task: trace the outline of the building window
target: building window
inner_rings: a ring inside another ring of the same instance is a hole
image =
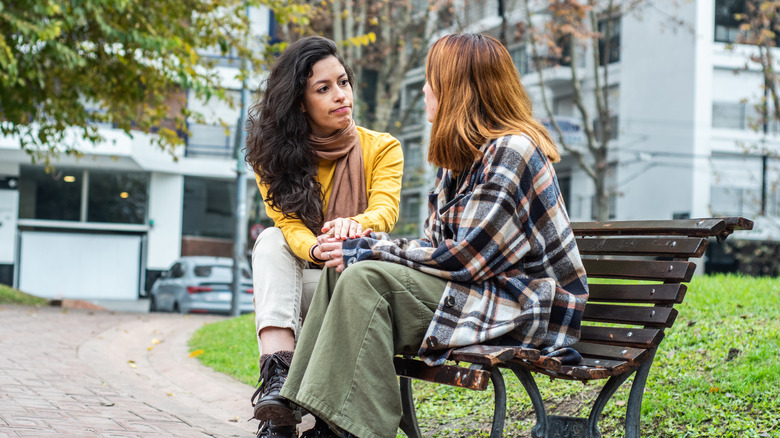
[[[746,103],[713,102],[712,111],[712,127],[715,128],[738,129],[746,129]]]
[[[712,169],[710,191],[712,216],[737,216],[754,217],[760,214],[762,205],[762,190],[766,186],[766,213],[771,216],[776,216],[780,208],[778,201],[778,184],[780,180],[780,165],[777,159],[768,158],[767,173],[763,172],[762,156],[758,155],[736,154],[713,154],[711,161]]]
[[[187,138],[186,157],[230,158],[234,156],[235,130],[235,126],[231,126],[227,128],[221,125],[213,125],[190,123],[188,127],[189,133]]]
[[[609,118],[610,126],[609,140],[613,140],[617,139],[618,135],[618,116],[614,115]],[[602,125],[600,119],[595,118],[593,122],[593,127],[594,135],[597,141],[601,142],[602,130]]]
[[[584,67],[586,60],[582,48],[573,47],[571,35],[566,34],[555,37],[555,44],[546,44],[542,43],[537,46],[537,57],[528,56],[526,73],[537,71],[540,67],[543,70],[549,68],[559,66],[571,66],[572,58],[572,50],[577,50],[576,54],[578,58],[577,67]]]
[[[753,39],[757,36],[751,32],[739,29],[741,25],[746,24],[749,20],[744,15],[750,13],[751,9],[756,10],[761,7],[760,2],[753,0],[716,0],[715,5],[715,18],[714,41],[718,42],[729,43],[752,44],[748,41]],[[764,29],[774,31],[780,24],[777,18],[768,17],[770,21]],[[774,46],[780,46],[780,32],[775,32],[774,41]]]
[[[516,68],[518,72],[521,76],[526,74],[532,71],[529,67],[528,62],[528,56],[525,45],[519,45],[521,46],[516,46],[509,50],[510,55]]]
[[[231,239],[234,235],[235,190],[235,182],[192,177],[185,177],[184,186],[182,234],[188,236],[222,238]]]
[[[466,0],[463,5],[464,10],[463,20],[464,24],[469,25],[477,23],[487,17],[486,9],[490,6],[489,2],[482,0]],[[492,10],[497,10],[497,8]]]
[[[746,7],[745,0],[716,0],[715,5],[715,29],[714,42],[735,43],[740,35],[739,27],[740,21],[736,19],[736,14],[741,14],[746,12]]]
[[[88,185],[87,221],[94,222],[145,224],[148,199],[149,176],[145,173],[129,172],[96,171],[90,171]]]
[[[403,142],[404,160],[403,183],[405,188],[418,187],[422,186],[424,182],[425,167],[423,161],[423,150],[420,136],[407,139]]]
[[[43,167],[33,166],[22,166],[20,170],[19,205],[19,217],[25,219],[55,220],[66,221],[81,221],[81,205],[85,174],[84,170],[71,168],[61,168],[51,169],[48,173]]]
[[[421,236],[420,223],[420,219],[421,197],[419,193],[412,193],[402,196],[399,220],[393,231],[393,235],[416,238]]]
[[[768,116],[768,120],[766,126],[762,123],[762,117],[759,113],[759,105],[746,102],[713,102],[712,107],[712,128],[743,130],[751,129],[758,132],[764,132],[775,134],[780,132],[780,127],[777,120],[773,117],[773,110]]]
[[[598,46],[600,55],[599,64],[602,66],[620,61],[621,22],[620,17],[611,17],[613,18],[600,20],[598,24],[598,30],[601,35]],[[609,47],[607,47],[607,40],[609,43]]]
[[[557,175],[557,178],[560,191],[563,198],[568,212],[568,206],[572,205],[570,201],[571,193],[571,175]]]
[[[404,88],[401,105],[401,120],[399,120],[403,129],[419,127],[423,125],[427,119],[422,89],[425,83],[424,81],[407,84]]]
[[[92,170],[69,168],[56,168],[47,173],[43,167],[33,166],[22,166],[20,182],[20,218],[28,219],[131,224],[144,224],[147,216],[148,202],[149,174],[141,172],[131,172]]]

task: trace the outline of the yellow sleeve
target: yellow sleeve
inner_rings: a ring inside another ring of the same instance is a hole
[[[303,223],[300,219],[294,218],[286,217],[279,211],[273,209],[265,202],[266,212],[269,218],[273,220],[275,226],[281,230],[288,244],[295,255],[304,260],[313,261],[309,254],[309,250],[316,242],[316,237]],[[263,200],[266,200],[267,190],[266,186],[260,183],[259,175],[255,175],[256,180]]]
[[[365,228],[371,228],[375,231],[382,232],[390,232],[394,226],[398,218],[403,169],[403,152],[400,142],[389,134],[375,132],[359,127],[361,145],[364,149],[364,162],[366,169],[368,204],[367,211],[352,218],[357,221]]]
[[[358,126],[364,159],[368,202],[368,206],[365,212],[352,218],[357,221],[365,228],[369,228],[379,232],[390,232],[398,219],[403,167],[403,154],[400,142],[389,134],[376,132]],[[303,260],[312,261],[308,251],[316,242],[316,235],[309,230],[300,219],[287,217],[275,210],[265,203],[266,212],[276,227],[280,228],[288,244],[295,255]],[[325,186],[329,186],[330,172],[322,168],[319,177]],[[267,195],[267,187],[260,182],[259,175],[255,176],[263,201]],[[329,197],[329,191],[324,196]],[[326,201],[323,208],[327,208]]]

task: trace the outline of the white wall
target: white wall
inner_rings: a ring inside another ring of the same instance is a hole
[[[690,211],[692,199],[691,187],[694,177],[693,152],[695,117],[695,87],[696,37],[685,29],[669,25],[667,12],[660,13],[661,8],[646,8],[640,18],[629,14],[623,17],[622,30],[620,89],[620,162],[616,175],[617,189],[623,194],[618,200],[617,219],[670,219],[673,213]],[[695,4],[679,1],[673,15],[692,24],[695,19]]]
[[[0,189],[0,264],[14,264],[16,256],[16,234],[18,211],[19,194],[18,190],[6,190]]]
[[[16,190],[8,190],[0,189],[0,264],[14,264],[16,256],[16,233],[18,213],[19,195],[18,187]],[[0,162],[0,175],[5,176],[13,176],[15,177],[19,175],[19,166],[15,163]]]
[[[146,269],[167,269],[181,253],[181,240],[184,176],[175,174],[152,173],[150,182],[149,219],[153,223],[148,233],[148,239]]]
[[[711,153],[713,86],[715,82],[713,66],[714,30],[714,2],[706,1],[697,1],[696,5],[695,18],[696,28],[694,74],[694,118],[693,123],[694,135],[692,152],[694,156],[691,188],[690,213],[691,217],[711,217],[710,202],[711,204],[710,176],[712,171],[710,158]]]

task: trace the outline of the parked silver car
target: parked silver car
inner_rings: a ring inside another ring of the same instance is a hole
[[[161,277],[154,282],[150,292],[150,311],[170,311],[182,313],[230,313],[232,300],[232,273],[233,259],[224,257],[198,256],[185,256],[176,260],[169,270],[162,273]],[[245,263],[241,268],[241,281],[240,312],[245,313],[253,311],[252,275],[248,267]]]

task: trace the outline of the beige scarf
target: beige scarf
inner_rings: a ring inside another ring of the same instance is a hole
[[[321,160],[337,161],[333,178],[331,192],[325,217],[325,222],[340,217],[348,218],[362,213],[367,209],[368,203],[363,162],[363,156],[357,129],[353,119],[348,127],[327,138],[318,137],[310,135],[309,140],[315,150],[315,155]]]

